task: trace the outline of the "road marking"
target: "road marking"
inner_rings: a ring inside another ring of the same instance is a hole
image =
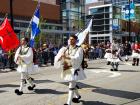
[[[88,70],[88,71],[96,73],[110,73],[112,75],[107,76],[112,78],[114,77],[117,77],[121,75],[121,73],[113,71],[103,70]]]
[[[131,65],[132,67],[132,63],[128,62],[125,62],[121,64],[127,65]]]

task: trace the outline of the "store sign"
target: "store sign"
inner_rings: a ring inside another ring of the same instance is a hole
[[[112,26],[113,30],[119,30],[119,19],[113,19],[113,25]]]
[[[126,20],[131,19],[135,19],[135,5],[133,1],[132,2],[131,0],[129,5],[125,5],[125,9],[124,7],[125,11],[125,18]]]

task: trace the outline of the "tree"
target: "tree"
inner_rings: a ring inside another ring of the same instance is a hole
[[[136,18],[140,24],[140,6],[137,6],[135,9]]]

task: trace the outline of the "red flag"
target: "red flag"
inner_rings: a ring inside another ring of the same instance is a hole
[[[11,26],[7,18],[6,18],[0,27],[0,44],[3,49],[3,50],[8,51],[12,50],[13,49],[18,47],[19,45],[19,38],[18,40],[17,36]]]

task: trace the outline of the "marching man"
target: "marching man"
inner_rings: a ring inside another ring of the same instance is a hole
[[[32,79],[29,75],[29,73],[31,73],[33,66],[33,54],[32,47],[31,49],[28,45],[28,38],[22,38],[21,41],[21,45],[17,50],[15,54],[15,58],[14,60],[17,65],[18,65],[17,70],[17,71],[21,73],[21,77],[20,88],[15,90],[15,93],[18,95],[22,95],[23,93],[23,88],[26,84],[26,80],[30,85],[28,88],[29,90],[33,90],[35,86],[35,84],[33,82],[33,77]]]
[[[111,43],[109,42],[107,42],[105,53],[104,57],[107,61],[107,65],[110,65],[111,61],[110,60],[111,56],[112,56],[110,47],[111,45]]]
[[[111,48],[110,50],[109,48],[105,50],[105,54],[104,57],[107,61],[107,65],[110,65],[111,63],[110,58],[111,60],[112,55],[111,52]]]
[[[69,46],[65,47],[62,47],[59,51],[57,55],[55,57],[55,61],[54,66],[58,68],[60,67],[64,68],[63,69],[61,76],[62,78],[68,82],[69,82],[69,90],[67,103],[63,105],[71,105],[72,100],[75,103],[79,103],[79,99],[81,98],[80,94],[78,92],[77,83],[75,83],[79,80],[82,80],[86,78],[86,77],[81,65],[83,58],[83,49],[80,47],[76,45],[77,40],[77,36],[73,35],[71,35],[69,39]],[[75,93],[75,97],[73,97],[74,95]],[[63,66],[60,65],[62,64]]]
[[[120,49],[119,44],[118,44],[116,39],[113,39],[113,43],[111,45],[111,56],[110,60],[112,68],[109,70],[114,71],[118,71],[119,61],[123,59],[120,58]]]
[[[140,51],[140,46],[138,42],[136,40],[136,42],[132,48],[133,52],[132,50],[132,55],[133,61],[132,66],[136,66],[134,65],[138,66],[139,65]]]

